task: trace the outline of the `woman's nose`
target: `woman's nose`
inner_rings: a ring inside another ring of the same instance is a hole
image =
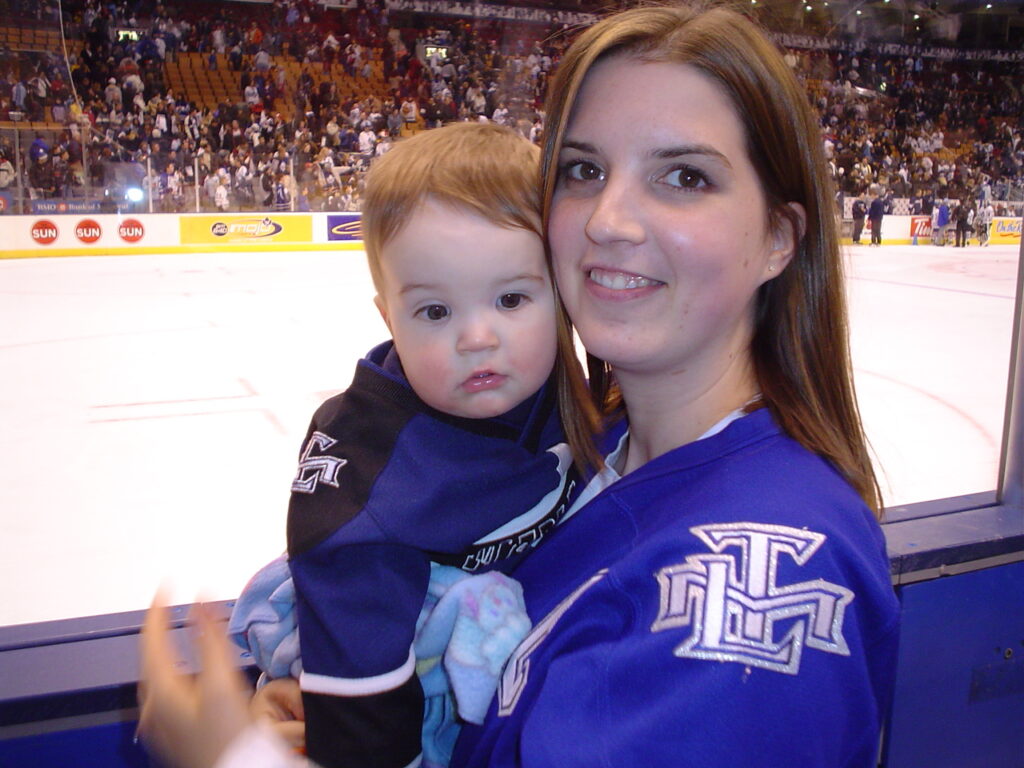
[[[586,223],[586,235],[596,243],[606,243],[623,242],[637,244],[643,241],[645,235],[640,215],[640,201],[636,190],[623,181],[610,178],[603,188],[592,198],[594,206]]]

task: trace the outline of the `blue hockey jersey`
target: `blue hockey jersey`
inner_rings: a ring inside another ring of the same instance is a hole
[[[577,490],[570,452],[564,442],[552,384],[504,416],[483,420],[458,418],[434,410],[420,400],[405,381],[390,342],[373,350],[358,366],[350,389],[324,403],[313,417],[300,458],[289,508],[288,531],[289,562],[294,580],[303,665],[300,681],[303,692],[309,756],[325,766],[346,765],[398,768],[416,763],[420,750],[423,700],[412,648],[416,624],[426,595],[432,561],[473,571],[512,564],[561,520]]]
[[[498,694],[483,725],[464,727],[451,765],[544,768],[779,767],[826,768],[875,766],[880,729],[892,692],[898,637],[898,611],[879,525],[854,491],[829,464],[783,434],[765,408],[731,422],[723,431],[660,456],[614,483],[552,534],[512,575],[521,582],[534,629],[507,663]]]

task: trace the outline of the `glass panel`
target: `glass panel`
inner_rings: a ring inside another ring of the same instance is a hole
[[[371,303],[373,292],[360,252],[334,250],[196,254],[175,247],[176,226],[167,225],[169,253],[127,257],[0,260],[0,465],[5,468],[0,490],[0,583],[23,585],[0,603],[0,625],[140,608],[167,573],[178,579],[177,600],[190,601],[202,586],[210,599],[233,597],[256,567],[283,550],[284,509],[298,447],[315,404],[347,384],[354,361],[387,333]],[[11,167],[0,164],[0,212],[26,214],[18,226],[61,214],[163,214],[162,223],[187,213],[358,210],[360,180],[380,145],[456,117],[498,119],[536,137],[546,76],[561,51],[555,30],[587,22],[587,2],[571,10],[461,3],[459,15],[429,15],[394,7],[388,15],[314,3],[311,18],[281,18],[282,4],[179,2],[175,23],[161,31],[153,18],[125,19],[126,5],[113,6],[109,58],[91,55],[92,11],[65,3],[66,18],[38,18],[35,3],[14,2],[0,32],[0,64],[10,92],[0,86],[0,146]],[[957,15],[872,5],[751,2],[752,11],[776,33],[819,111],[832,159],[849,268],[853,357],[867,431],[878,456],[886,502],[891,505],[992,490],[999,461],[1024,190],[1019,123],[1024,31],[1015,10],[973,8]],[[932,243],[932,216],[940,198],[975,201],[987,196],[995,206],[990,244],[961,247]],[[879,183],[886,203],[881,246],[852,245],[854,199]],[[444,67],[448,59],[471,66],[485,87],[467,97]],[[47,93],[21,96],[14,84],[41,72],[50,80]],[[441,67],[440,75],[407,88],[411,68]],[[256,24],[264,42],[241,34]],[[111,76],[123,106],[106,90]],[[2,218],[5,239],[16,219]]]
[[[849,248],[852,351],[861,407],[868,435],[875,452],[887,507],[996,489],[1005,410],[1019,245],[1005,244],[981,247],[973,243],[963,248],[916,245]]]

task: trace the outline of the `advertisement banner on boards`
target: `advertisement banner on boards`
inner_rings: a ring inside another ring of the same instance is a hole
[[[199,244],[206,245],[250,243],[254,245],[265,243],[312,243],[312,220],[309,215],[243,214],[183,216],[180,220],[180,235],[182,244],[191,245]]]
[[[910,235],[912,244],[926,243],[930,241],[932,233],[932,224],[930,216],[923,216],[915,215],[910,217]]]
[[[60,230],[54,222],[48,219],[39,219],[31,222],[29,229],[29,233],[32,241],[37,245],[44,246],[48,246],[54,243],[60,234]]]
[[[18,217],[19,226],[7,246],[13,250],[26,247],[40,247],[45,250],[77,249],[85,254],[90,247],[95,247],[98,253],[108,252],[112,249],[151,244],[164,244],[174,237],[169,235],[167,226],[161,227],[157,224],[171,224],[170,220],[152,216],[125,217],[103,214],[94,216],[64,217]],[[143,224],[145,218],[150,224]]]
[[[327,241],[362,241],[363,237],[361,227],[361,213],[344,213],[342,214],[329,214],[327,218]]]
[[[993,221],[991,227],[989,243],[994,244],[1019,244],[1021,241],[1022,227],[1022,218],[997,217]]]
[[[101,209],[101,201],[50,199],[38,199],[29,201],[30,210],[31,214],[55,214],[59,215],[70,214],[99,213]]]
[[[3,241],[0,247],[0,259],[27,258],[34,256],[81,256],[184,251],[189,249],[180,245],[177,216],[141,214],[129,216],[113,214],[74,215],[76,216],[38,215],[10,216],[3,219]]]

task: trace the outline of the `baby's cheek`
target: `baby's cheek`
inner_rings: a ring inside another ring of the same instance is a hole
[[[435,346],[424,346],[414,351],[409,357],[409,362],[402,358],[403,369],[413,389],[430,405],[441,410],[446,410],[446,399],[451,396],[454,384],[452,380],[453,374],[451,359]],[[433,403],[432,400],[441,400]]]

